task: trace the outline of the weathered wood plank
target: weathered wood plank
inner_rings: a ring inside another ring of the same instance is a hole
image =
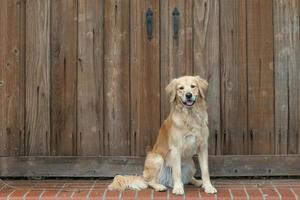
[[[51,31],[50,35],[51,47],[50,51],[51,53],[51,155],[75,155],[76,151],[76,117],[77,81],[77,70],[76,66],[77,46],[77,0],[51,0]]]
[[[299,124],[300,122],[300,100],[299,96],[300,84],[299,78],[300,68],[299,70],[300,63],[299,56],[300,52],[299,37],[299,13],[298,9],[299,5],[299,1],[295,0],[291,1],[275,0],[273,4],[274,32],[274,42],[275,88],[275,111],[276,145],[276,154],[297,153],[297,147],[298,139],[297,134],[299,134],[300,128]]]
[[[300,16],[299,18],[300,12],[300,0],[296,1],[298,2],[295,2],[295,6],[293,9],[293,29],[292,27],[293,33],[293,37],[295,42],[294,45],[295,49],[295,53],[293,53],[293,57],[295,58],[295,63],[291,64],[290,76],[290,84],[289,82],[290,94],[291,96],[289,97],[290,103],[289,102],[291,111],[292,110],[293,111],[288,114],[290,114],[289,119],[293,121],[290,125],[290,131],[291,129],[290,136],[290,141],[294,141],[290,145],[289,153],[299,153],[300,151],[300,56],[299,58],[300,52],[300,45],[296,45],[300,43]],[[297,94],[294,98],[293,94]],[[296,7],[298,7],[298,13],[296,8]]]
[[[286,66],[288,57],[282,53],[282,49],[287,45],[289,41],[284,41],[282,36],[282,30],[285,24],[286,16],[285,9],[283,9],[283,2],[279,0],[274,0],[273,3],[274,36],[274,77],[275,91],[274,95],[275,99],[275,137],[275,153],[277,154],[282,153],[286,154],[288,147],[287,140],[288,142],[288,120],[289,110],[288,103],[289,105],[288,99],[288,95],[289,90],[288,85],[288,66]]]
[[[247,150],[247,105],[247,70],[246,41],[246,0],[228,0],[226,1],[220,1],[220,39],[221,37],[220,45],[221,67],[221,95],[222,125],[223,145],[222,150],[223,154],[246,154]]]
[[[281,16],[282,24],[280,35],[278,35],[284,45],[281,50],[281,56],[284,57],[282,61],[284,62],[285,67],[288,66],[288,89],[289,95],[288,99],[289,111],[289,123],[288,148],[287,153],[291,154],[300,153],[300,55],[300,5],[300,1],[287,1],[281,2],[281,11],[283,12]]]
[[[129,76],[130,70],[129,65],[130,61],[129,50],[129,20],[130,22],[129,9],[130,5],[128,0],[117,0],[115,1],[105,1],[104,31],[105,33],[104,47],[105,51],[104,82],[104,114],[105,112],[104,123],[105,149],[105,155],[130,155],[130,84]]]
[[[104,2],[103,0],[91,0],[87,1],[83,0],[78,0],[78,61],[77,78],[78,76],[77,85],[77,130],[77,155],[103,155],[104,151],[103,138],[103,72],[103,61],[104,57],[103,48],[103,39],[104,35],[103,28]]]
[[[48,155],[50,150],[50,33],[50,0],[46,0],[42,1],[26,1],[26,128],[26,155]]]
[[[52,157],[0,157],[0,177],[112,177],[118,174],[127,175],[141,175],[142,173],[144,161],[144,157],[87,157],[89,156],[82,157],[54,156]],[[242,155],[237,155],[233,156],[209,156],[210,172],[211,176],[215,177],[226,176],[300,176],[300,168],[299,164],[300,160],[300,155],[267,156],[252,155],[248,156]],[[196,176],[200,175],[200,171],[199,166],[196,166],[198,170]]]
[[[0,155],[3,156],[22,155],[24,151],[23,141],[24,135],[24,95],[25,87],[24,80],[25,76],[24,48],[24,22],[25,24],[24,15],[25,5],[23,1],[11,0],[4,0],[0,2],[1,13],[0,11],[0,89]]]
[[[160,70],[161,81],[160,79],[161,87],[161,101],[160,106],[161,108],[160,119],[162,123],[164,120],[168,115],[169,109],[170,109],[168,103],[169,101],[165,93],[165,88],[171,79],[168,74],[169,74],[169,33],[172,29],[169,25],[169,15],[172,13],[169,13],[169,2],[167,1],[160,1],[160,25],[161,23],[160,30],[160,64],[161,72]],[[163,80],[166,79],[168,80]]]
[[[26,103],[26,56],[26,8],[26,2],[25,0],[21,0],[20,3],[21,8],[20,15],[20,20],[23,20],[20,24],[20,45],[21,45],[19,53],[20,55],[20,62],[22,66],[22,72],[19,72],[23,75],[21,75],[19,80],[21,85],[22,85],[22,88],[20,88],[22,95],[20,95],[20,99],[19,103],[21,104],[19,109],[21,109],[17,111],[23,116],[19,119],[19,121],[22,125],[20,137],[20,155],[24,156],[25,154],[25,147],[26,141],[25,143],[26,134],[25,125],[26,121],[25,117]]]
[[[194,22],[193,24],[194,20],[193,17],[194,17],[193,13],[194,5],[194,0],[185,0],[184,11],[184,34],[185,44],[184,51],[185,49],[184,55],[185,53],[184,63],[184,67],[186,70],[186,74],[188,75],[192,75],[194,72]]]
[[[247,1],[247,43],[248,77],[248,129],[250,137],[247,139],[251,148],[249,154],[274,154],[274,107],[274,98],[273,55],[273,39],[272,0],[266,0],[262,1],[258,0]]]
[[[159,35],[159,1],[154,0],[148,1],[134,0],[130,2],[130,40],[131,44],[130,61],[130,73],[131,109],[131,155],[135,155],[142,156],[146,154],[147,150],[151,149],[154,142],[155,142],[160,125],[160,74]],[[147,40],[146,23],[146,13],[149,7],[153,12],[153,36],[151,40]]]
[[[206,98],[208,105],[209,124],[210,134],[210,143],[209,154],[221,154],[221,132],[220,111],[220,67],[219,58],[220,54],[219,49],[219,1],[200,0],[202,1],[194,1],[194,8],[193,12],[194,24],[194,74],[199,75],[205,79],[209,82],[209,86],[208,91]]]
[[[185,75],[192,75],[193,71],[192,48],[193,29],[191,19],[192,21],[192,15],[191,9],[193,1],[187,0],[189,1],[174,0],[167,1],[160,1],[160,18],[161,28],[160,32],[161,44],[160,46],[161,50],[160,54],[161,58],[161,122],[168,116],[169,112],[169,100],[165,93],[165,88],[170,81],[174,78]],[[178,39],[174,38],[173,18],[172,13],[175,7],[179,10],[179,28]]]

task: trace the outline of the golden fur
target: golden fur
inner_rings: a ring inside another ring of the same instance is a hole
[[[211,185],[208,168],[208,139],[209,135],[208,124],[208,118],[206,108],[205,95],[208,85],[206,81],[198,76],[185,76],[172,80],[170,84],[165,88],[170,100],[171,110],[169,115],[160,128],[158,136],[153,148],[147,155],[144,166],[143,177],[135,176],[116,176],[112,184],[109,185],[109,189],[123,190],[127,188],[136,189],[143,189],[148,185],[158,191],[166,190],[166,186],[173,187],[173,193],[179,195],[184,193],[183,185],[187,183],[203,187],[206,193],[217,193],[216,189]],[[192,158],[196,154],[197,154],[202,174],[202,180],[197,180],[193,177],[196,171]],[[190,97],[188,99],[188,93]]]

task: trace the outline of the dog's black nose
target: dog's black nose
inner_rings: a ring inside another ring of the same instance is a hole
[[[186,98],[190,99],[192,97],[192,93],[188,92],[187,94],[186,92]]]

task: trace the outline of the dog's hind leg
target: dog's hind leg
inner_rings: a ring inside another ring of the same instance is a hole
[[[203,186],[202,185],[202,180],[197,180],[194,176],[196,172],[196,168],[193,159],[186,159],[188,160],[184,160],[183,167],[184,165],[182,172],[182,179],[184,183],[184,184],[188,183],[193,185],[197,187]]]
[[[201,187],[203,182],[201,181],[203,180],[198,180],[195,178],[193,176],[189,183],[197,187]]]
[[[143,174],[145,181],[147,181],[148,185],[157,191],[163,191],[167,189],[165,186],[159,183],[158,184],[158,179],[159,173],[164,164],[164,160],[162,156],[159,154],[150,152],[147,156],[145,162],[145,164]]]

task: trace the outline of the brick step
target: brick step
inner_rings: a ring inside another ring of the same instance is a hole
[[[135,199],[152,199],[163,200],[168,199],[172,200],[179,199],[224,199],[222,200],[229,199],[239,200],[250,199],[288,199],[286,200],[300,199],[300,179],[271,179],[265,180],[259,179],[255,180],[235,179],[216,179],[212,181],[218,191],[218,194],[214,195],[204,193],[202,189],[189,185],[185,186],[185,196],[174,196],[170,190],[163,192],[156,192],[151,189],[146,189],[138,192],[134,191],[123,191],[125,192],[110,191],[106,190],[107,185],[112,181],[110,180],[86,180],[82,179],[70,180],[64,180],[60,179],[58,180],[5,180],[0,182],[0,200],[5,199],[15,200],[19,199],[32,200],[39,199],[43,200],[62,199],[88,199],[92,200],[101,199],[126,199],[130,200]]]

